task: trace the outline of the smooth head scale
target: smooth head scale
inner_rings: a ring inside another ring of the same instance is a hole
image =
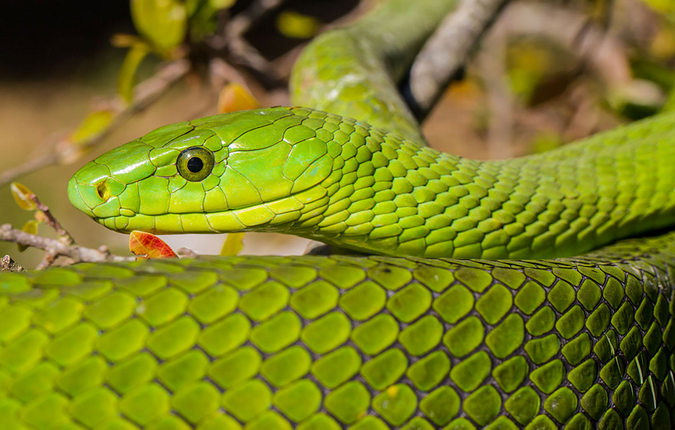
[[[304,208],[325,196],[326,190],[316,186],[327,178],[332,171],[333,161],[327,140],[318,136],[331,116],[313,114],[312,110],[292,108],[274,108],[218,115],[162,127],[115,149],[91,161],[74,174],[68,185],[68,194],[73,205],[108,228],[119,231],[143,230],[156,233],[225,232],[256,228],[272,230],[276,225],[296,221],[301,218]],[[339,148],[330,146],[333,157]]]

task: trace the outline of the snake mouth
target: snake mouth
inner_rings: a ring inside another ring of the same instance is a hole
[[[135,230],[143,231],[155,234],[207,233],[218,233],[233,232],[252,228],[242,222],[233,211],[224,211],[209,213],[193,213],[150,215],[141,214],[121,215],[106,217],[93,217],[95,221],[109,229],[123,233],[128,233]]]
[[[121,208],[118,215],[103,217],[92,215],[93,220],[112,230],[126,233],[137,230],[158,234],[204,233],[221,233],[256,230],[279,231],[279,225],[299,220],[304,212],[319,210],[327,204],[326,190],[321,187],[315,187],[310,189],[268,202],[259,203],[241,208],[210,212],[203,212],[169,213],[153,215],[140,214],[126,208]]]
[[[138,230],[158,234],[207,233],[221,233],[256,230],[261,231],[284,231],[281,225],[301,220],[303,216],[317,216],[323,213],[327,207],[329,198],[327,189],[320,184],[301,191],[296,192],[265,202],[256,202],[246,206],[221,210],[210,210],[206,208],[196,211],[173,213],[143,214],[127,207],[120,207],[119,202],[110,205],[108,214],[97,212],[97,207],[91,209],[87,207],[86,213],[100,224],[114,231],[127,232]],[[87,206],[82,202],[80,206]],[[111,211],[115,215],[108,215]],[[109,205],[110,201],[103,203]]]

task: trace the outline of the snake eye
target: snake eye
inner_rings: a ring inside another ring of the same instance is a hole
[[[182,151],[177,158],[176,165],[178,172],[182,177],[189,181],[195,182],[200,181],[207,177],[211,172],[214,166],[214,157],[212,152],[205,148],[201,147],[191,147]]]

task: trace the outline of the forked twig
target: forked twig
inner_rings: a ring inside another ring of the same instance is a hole
[[[11,224],[5,224],[0,227],[0,241],[12,242],[26,246],[41,249],[46,252],[46,257],[37,268],[39,269],[49,266],[57,257],[65,257],[71,260],[71,262],[98,262],[111,261],[115,262],[134,261],[136,257],[130,256],[120,256],[113,254],[104,246],[97,249],[89,248],[73,244],[67,245],[57,239],[48,238],[28,233],[21,230],[12,228]]]

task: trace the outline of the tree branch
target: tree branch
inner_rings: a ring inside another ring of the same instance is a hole
[[[58,257],[68,257],[73,263],[80,262],[98,262],[111,261],[115,262],[134,261],[136,257],[126,256],[119,256],[110,253],[107,247],[103,246],[97,249],[89,248],[77,245],[67,245],[56,239],[48,238],[30,234],[14,228],[9,224],[0,225],[0,241],[11,242],[44,250],[47,255],[38,268],[46,267]]]
[[[60,241],[66,245],[70,245],[74,244],[74,239],[70,234],[53,215],[47,205],[41,202],[35,194],[31,194],[30,198],[35,204],[38,210],[36,213],[36,218],[38,217],[53,229],[59,237]]]
[[[419,118],[423,118],[433,106],[444,90],[452,77],[463,67],[472,51],[501,9],[509,0],[464,0],[455,12],[449,15],[419,53],[411,69],[408,86],[403,90],[414,113]]]

